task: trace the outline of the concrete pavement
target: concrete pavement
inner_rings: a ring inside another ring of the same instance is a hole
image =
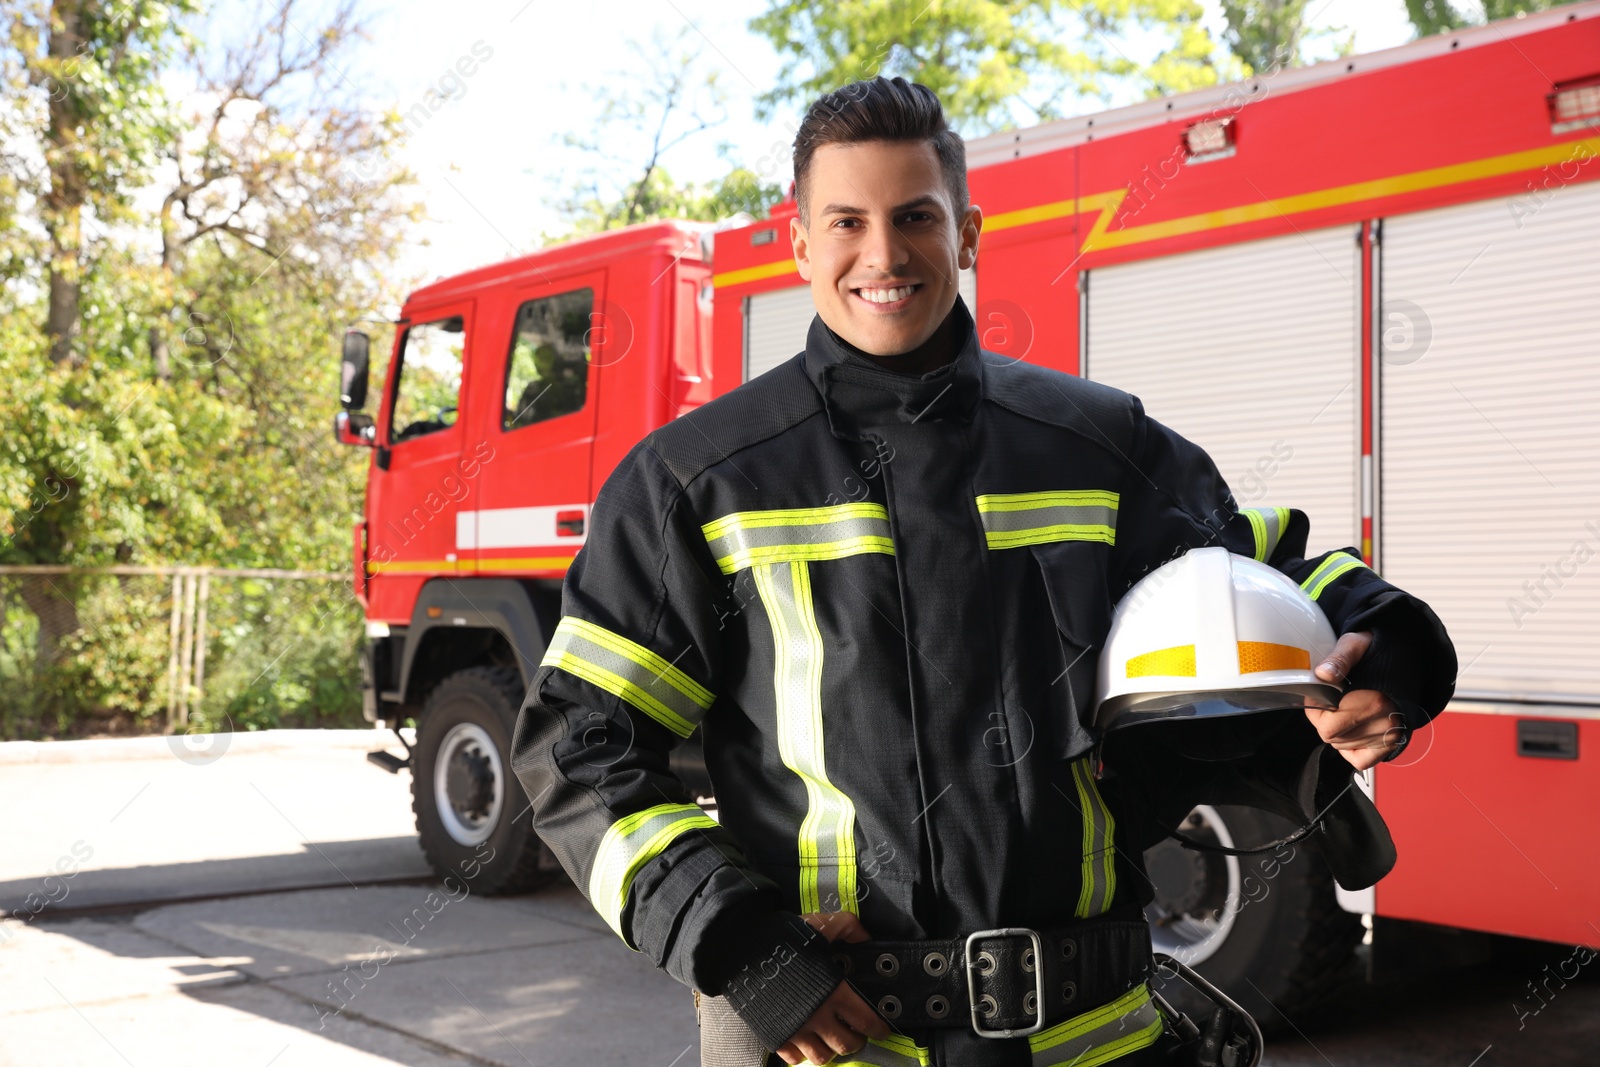
[[[0,1067],[128,1067],[233,1064],[255,1067],[478,1064],[511,1067],[587,1064],[687,1067],[700,1062],[693,1013],[687,991],[621,944],[570,886],[523,898],[452,898],[442,885],[407,885],[305,890],[164,906],[121,917],[39,920],[0,944]],[[1536,960],[1521,966],[1501,964],[1357,992],[1335,1020],[1271,1042],[1266,1067],[1590,1067],[1600,1046],[1600,980],[1591,974],[1546,993],[1547,1005],[1533,1017],[1514,1008],[1532,1002],[1520,979],[1541,976]]]
[[[696,1028],[689,993],[619,942],[571,887],[528,898],[485,900],[426,885],[312,890],[166,906],[123,918],[46,920],[21,928],[0,950],[0,1065],[270,1065],[403,1063],[420,1066],[470,1063],[520,1067],[583,1063],[698,1064]]]
[[[258,1067],[479,1064],[536,1067],[581,1063],[689,1067],[700,1060],[688,992],[621,943],[570,885],[522,898],[483,899],[431,882],[414,840],[406,775],[387,775],[363,759],[385,736],[351,731],[291,737],[237,738],[219,755],[213,742],[70,742],[34,750],[0,744],[0,903],[13,917],[0,921],[0,1067],[137,1067],[229,1064]],[[1600,1063],[1600,960],[1586,965],[1573,981],[1551,985],[1533,957],[1410,983],[1362,989],[1329,1021],[1271,1044],[1266,1067],[1581,1067]],[[1571,950],[1544,948],[1553,963]]]
[[[430,873],[417,845],[410,803],[408,774],[391,775],[365,761],[365,752],[382,747],[400,753],[400,746],[388,731],[268,731],[258,734],[0,744],[0,846],[0,911],[19,913],[162,901],[222,894],[427,877]]]

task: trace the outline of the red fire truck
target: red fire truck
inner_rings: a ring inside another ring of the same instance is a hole
[[[1236,993],[1251,985],[1286,1014],[1324,993],[1359,945],[1433,932],[1445,956],[1479,932],[1600,946],[1600,864],[1568,826],[1600,808],[1600,162],[1600,2],[1591,1],[1393,48],[970,142],[971,195],[986,215],[979,258],[961,286],[986,350],[1099,379],[1139,395],[1150,412],[1209,450],[1243,505],[1286,502],[1309,513],[1314,549],[1353,545],[1385,576],[1429,601],[1451,629],[1462,662],[1456,701],[1400,758],[1364,776],[1398,843],[1399,866],[1372,891],[1345,893],[1303,848],[1245,860],[1160,847],[1147,856],[1158,898],[1149,911],[1157,941]],[[614,465],[644,433],[795,355],[814,310],[789,254],[790,202],[763,219],[725,228],[667,222],[607,233],[439,281],[414,292],[404,306],[376,417],[365,414],[367,338],[348,333],[339,439],[373,449],[364,519],[355,528],[355,590],[367,607],[366,715],[375,722],[417,725],[408,761],[377,753],[376,762],[410,770],[421,844],[434,865],[490,893],[529,888],[552,871],[506,761],[512,722],[559,612],[560,579],[583,541],[590,502]],[[1187,829],[1225,844],[1267,840],[1284,829],[1248,809],[1199,809]],[[704,793],[690,744],[679,770]]]

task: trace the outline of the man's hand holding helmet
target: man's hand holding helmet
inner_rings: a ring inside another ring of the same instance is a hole
[[[1410,738],[1402,713],[1390,698],[1376,689],[1353,689],[1343,693],[1336,709],[1307,707],[1306,714],[1324,742],[1336,748],[1356,770],[1365,770],[1398,754]],[[1343,687],[1373,642],[1371,631],[1344,633],[1314,672],[1319,679]]]

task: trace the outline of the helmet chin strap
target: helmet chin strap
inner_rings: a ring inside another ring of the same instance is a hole
[[[1297,843],[1323,827],[1323,818],[1356,783],[1353,776],[1349,783],[1326,805],[1319,811],[1301,828],[1290,834],[1258,847],[1242,848],[1208,844],[1180,834],[1175,830],[1167,830],[1166,835],[1187,849],[1233,856],[1249,856],[1270,852],[1287,845]]]

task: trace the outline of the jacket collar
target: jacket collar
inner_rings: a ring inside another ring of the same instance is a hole
[[[958,353],[951,362],[921,377],[885,370],[846,344],[816,315],[811,322],[804,354],[804,368],[821,396],[834,435],[848,439],[860,439],[864,430],[887,424],[948,420],[969,422],[983,394],[980,356],[973,319],[959,295],[952,311],[956,336],[962,339]]]

